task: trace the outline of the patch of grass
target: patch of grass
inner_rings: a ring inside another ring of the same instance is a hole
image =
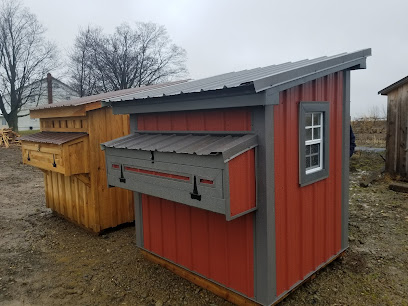
[[[26,130],[24,131],[18,131],[18,132],[21,136],[26,135],[34,134],[35,133],[39,132],[39,130]]]

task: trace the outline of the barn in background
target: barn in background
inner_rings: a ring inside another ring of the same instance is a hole
[[[106,168],[109,185],[135,191],[136,244],[151,258],[186,278],[236,303],[252,301],[265,305],[275,303],[312,274],[341,254],[348,246],[348,190],[350,103],[350,70],[366,69],[366,58],[371,55],[371,49],[231,73],[105,100],[103,104],[112,106],[114,115],[130,114],[130,123],[136,127],[132,134],[101,144],[106,154]]]
[[[386,171],[395,177],[398,176],[406,180],[408,179],[408,76],[400,80],[379,91],[379,94],[387,96],[387,125],[386,148]]]

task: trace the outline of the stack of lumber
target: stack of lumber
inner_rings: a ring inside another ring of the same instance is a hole
[[[20,137],[20,135],[9,128],[4,128],[6,129],[0,129],[0,146],[4,145],[7,149],[10,145],[11,144],[19,144],[22,142],[16,138]]]

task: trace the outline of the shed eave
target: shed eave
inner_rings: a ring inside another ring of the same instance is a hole
[[[394,90],[399,88],[407,83],[408,83],[408,76],[405,77],[394,83],[379,91],[378,94],[381,95],[387,95]]]

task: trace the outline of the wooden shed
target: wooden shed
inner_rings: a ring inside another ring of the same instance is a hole
[[[348,189],[350,105],[350,70],[364,69],[371,49],[361,51],[231,73],[125,96],[120,99],[106,99],[102,104],[112,106],[114,115],[130,114],[130,122],[137,127],[132,134],[101,144],[105,151],[108,184],[135,191],[136,244],[148,257],[196,283],[236,303],[256,302],[263,305],[275,303],[315,272],[341,254],[348,246]]]
[[[399,176],[401,178],[407,180],[408,178],[408,76],[400,80],[379,91],[379,94],[387,96],[387,125],[386,148],[386,171],[395,177]]]
[[[44,173],[46,203],[47,207],[60,215],[85,228],[97,233],[103,230],[125,223],[134,221],[134,213],[133,194],[126,190],[118,188],[107,189],[104,153],[100,149],[100,143],[130,134],[129,115],[113,116],[111,108],[102,107],[101,100],[127,94],[132,94],[150,89],[163,87],[172,83],[157,85],[128,89],[75,99],[53,104],[43,105],[30,111],[31,118],[40,118],[40,132],[21,137],[23,163],[40,168]]]

